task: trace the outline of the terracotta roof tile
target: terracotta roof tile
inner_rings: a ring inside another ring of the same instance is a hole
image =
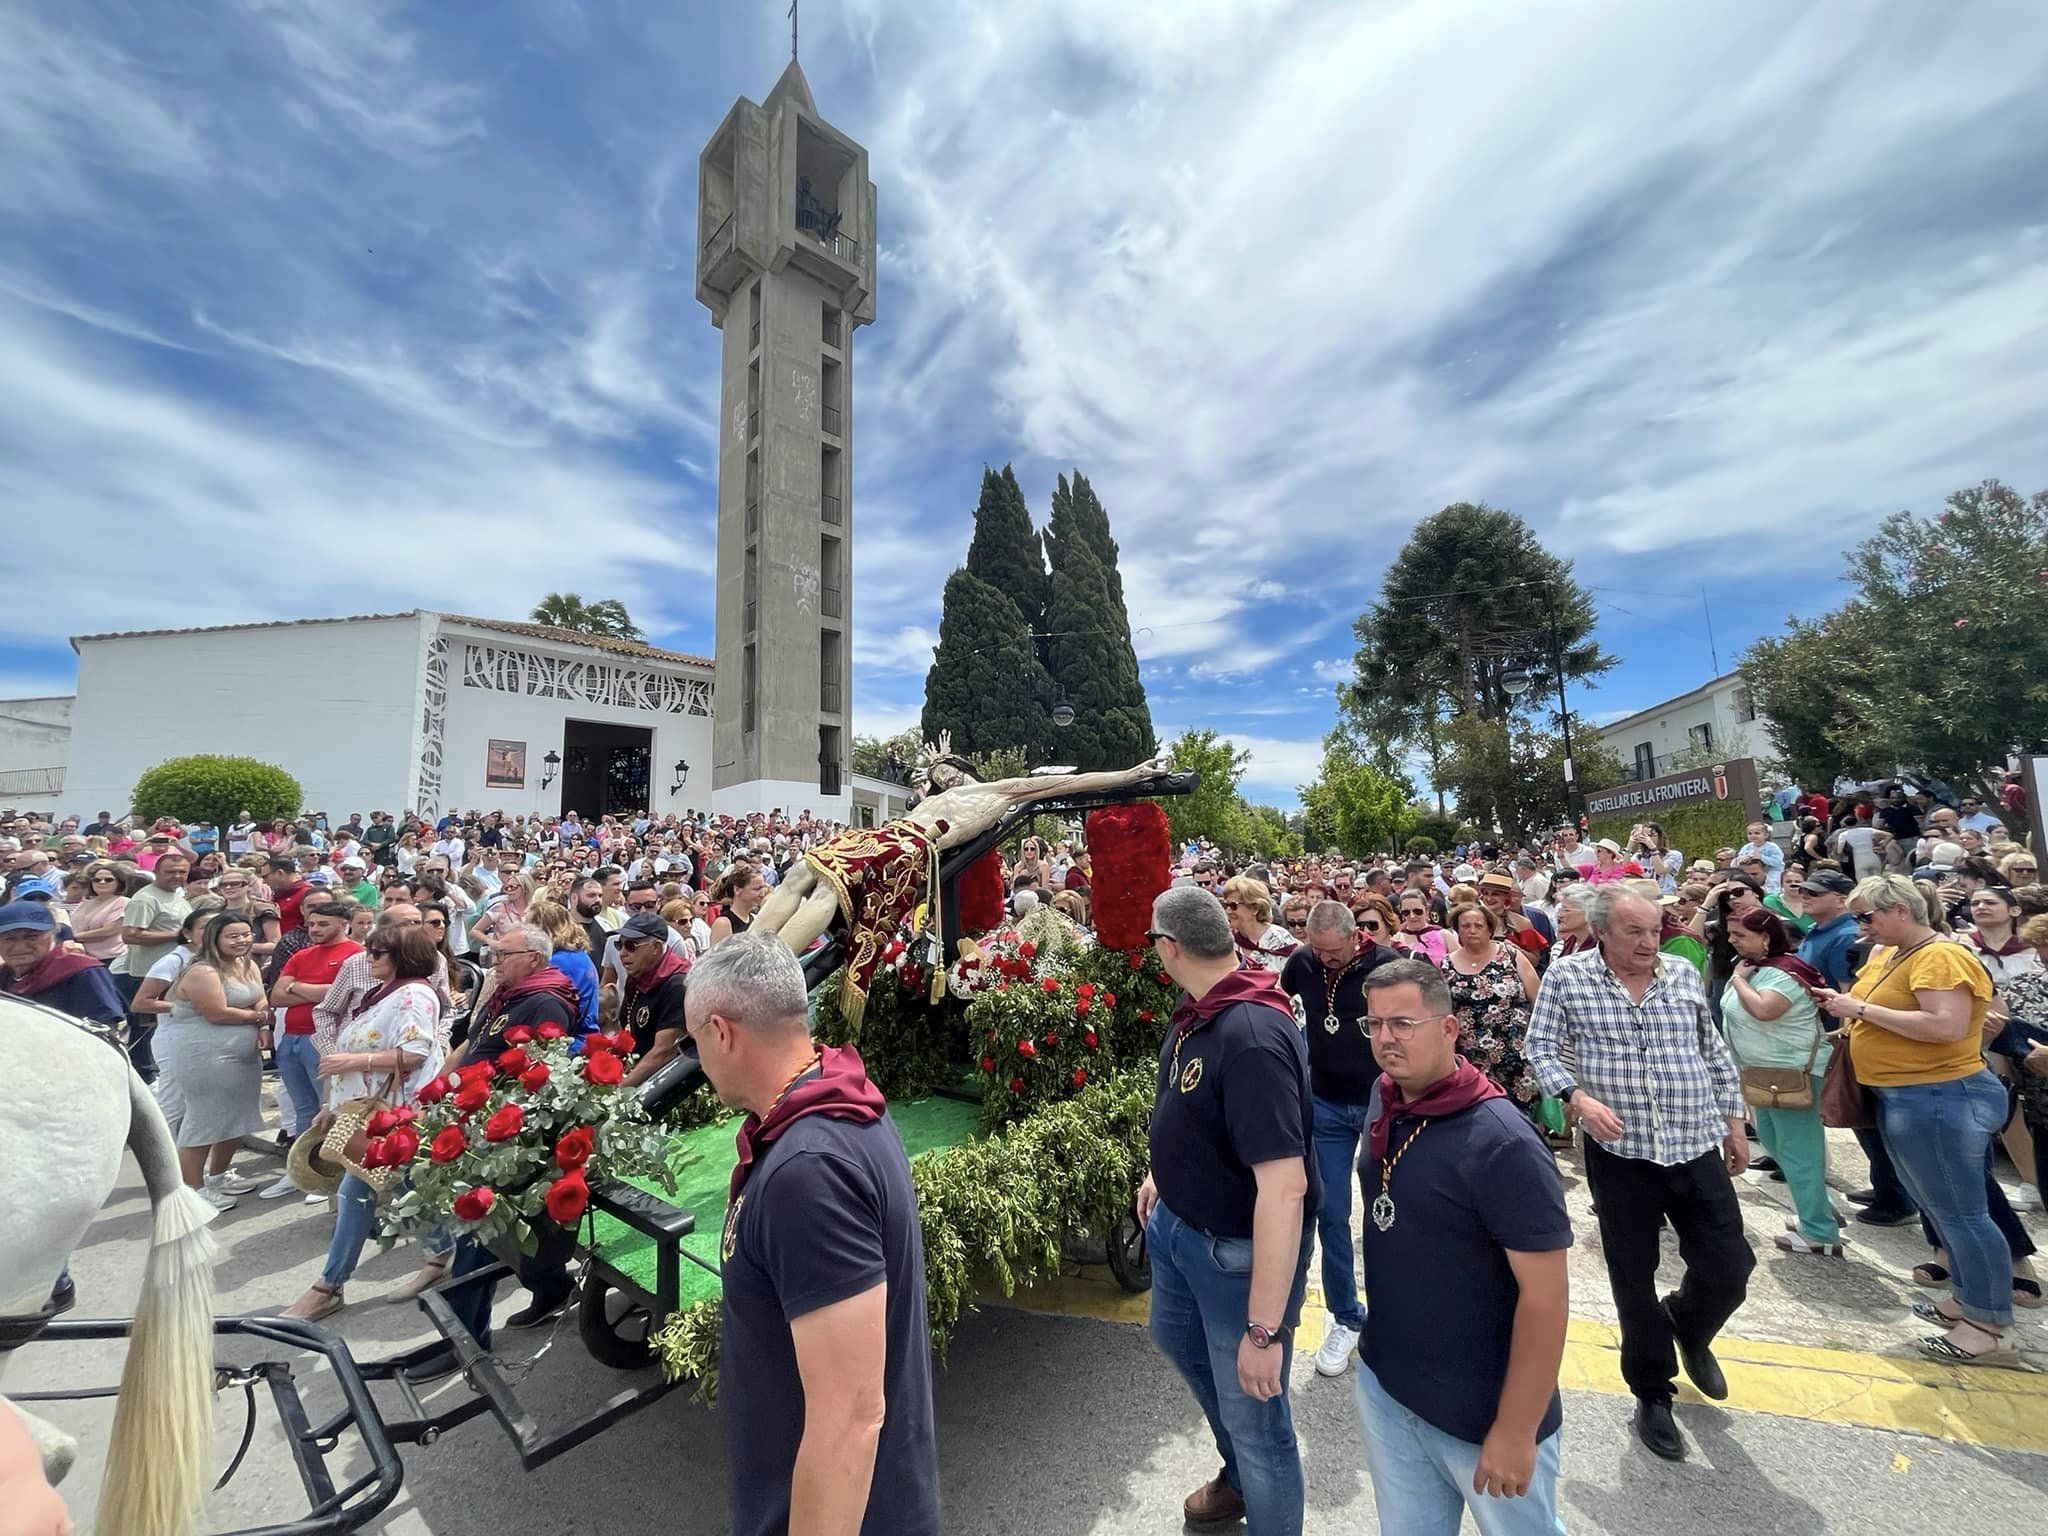
[[[516,635],[597,649],[621,656],[643,658],[708,668],[715,664],[711,658],[668,650],[641,642],[580,632],[531,622],[503,620],[441,612],[433,615],[447,622]],[[234,632],[328,624],[398,620],[418,618],[424,610],[218,625],[101,633],[71,637],[74,652],[83,642],[161,636]]]

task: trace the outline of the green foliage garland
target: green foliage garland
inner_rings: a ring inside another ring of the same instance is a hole
[[[921,1155],[910,1164],[923,1237],[928,1316],[932,1348],[942,1354],[983,1283],[993,1283],[1004,1295],[1058,1272],[1065,1240],[1072,1232],[1125,1208],[1148,1165],[1147,1131],[1153,1100],[1153,1073],[1136,1069],[1091,1084],[1077,1098],[1045,1107],[1015,1127],[988,1139]],[[699,1398],[711,1400],[717,1391],[718,1303],[708,1301],[668,1319],[649,1339],[669,1379],[695,1378]]]
[[[233,824],[245,808],[258,821],[296,816],[303,807],[303,792],[297,780],[280,767],[245,757],[199,754],[169,759],[142,773],[131,796],[132,809],[146,821],[169,815],[185,823],[207,821],[221,829]]]

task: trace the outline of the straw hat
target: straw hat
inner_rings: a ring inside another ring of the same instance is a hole
[[[336,1192],[346,1168],[339,1161],[329,1160],[321,1153],[326,1130],[317,1127],[308,1129],[294,1140],[287,1155],[287,1175],[296,1187],[307,1193],[332,1197]]]

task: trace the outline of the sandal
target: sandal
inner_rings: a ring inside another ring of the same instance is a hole
[[[1953,1326],[1963,1320],[1960,1315],[1952,1315],[1942,1311],[1939,1302],[1919,1298],[1910,1303],[1913,1315],[1923,1320],[1949,1326]]]
[[[1947,1268],[1939,1264],[1930,1262],[1914,1266],[1911,1276],[1915,1284],[1927,1288],[1935,1288],[1949,1283],[1950,1273]]]
[[[387,1304],[402,1304],[414,1300],[443,1281],[447,1276],[453,1250],[448,1253],[427,1257],[417,1271],[399,1286],[383,1298]]]
[[[1783,1251],[1819,1256],[1844,1257],[1846,1239],[1838,1239],[1830,1244],[1810,1239],[1799,1231],[1784,1231],[1775,1235],[1775,1246]]]
[[[318,1321],[342,1309],[345,1304],[343,1288],[314,1281],[305,1294],[286,1310],[283,1316],[306,1321]]]
[[[2043,1307],[2043,1292],[2040,1282],[2032,1277],[2014,1276],[2012,1281],[2013,1299],[2015,1305],[2031,1309]]]
[[[1934,1361],[1955,1366],[1979,1366],[2018,1369],[2026,1368],[2021,1352],[2010,1334],[1998,1334],[1973,1323],[1958,1325],[1970,1327],[1994,1341],[1991,1349],[1974,1353],[1964,1349],[1953,1342],[1953,1335],[1923,1337],[1916,1346],[1921,1354]]]

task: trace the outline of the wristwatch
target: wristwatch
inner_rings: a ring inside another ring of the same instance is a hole
[[[1247,1324],[1246,1332],[1255,1348],[1263,1350],[1285,1339],[1289,1330],[1285,1327],[1271,1329],[1260,1323],[1254,1321]]]
[[[1564,1089],[1558,1096],[1560,1102],[1568,1105],[1581,1088],[1575,1084]]]

